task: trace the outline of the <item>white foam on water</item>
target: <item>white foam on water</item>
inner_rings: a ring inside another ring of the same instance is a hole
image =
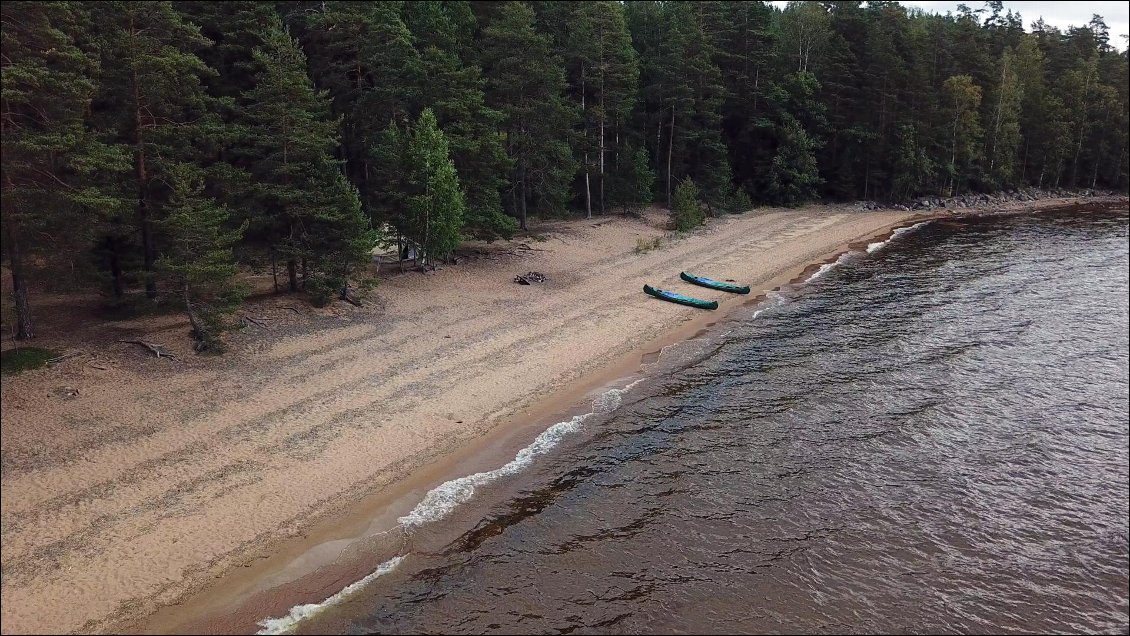
[[[930,223],[930,221],[923,221],[910,226],[896,229],[887,240],[882,241],[869,244],[866,249],[867,253],[873,253],[881,249],[898,237]]]
[[[347,586],[340,591],[319,603],[304,604],[295,606],[290,609],[287,615],[279,618],[269,618],[261,620],[257,623],[261,628],[256,634],[262,635],[285,634],[289,632],[301,621],[314,616],[322,612],[326,609],[340,603],[375,579],[391,572],[401,563],[405,556],[397,556],[379,565],[377,569],[363,578]]]
[[[469,500],[473,495],[476,488],[520,471],[532,462],[535,457],[546,452],[558,444],[565,436],[578,430],[582,423],[593,413],[587,413],[553,425],[544,431],[528,446],[520,450],[513,460],[498,468],[465,476],[445,482],[428,492],[420,503],[408,514],[397,519],[402,527],[410,528],[439,520],[446,516],[459,505]]]
[[[592,411],[555,424],[539,434],[532,443],[518,451],[513,460],[498,468],[450,480],[429,491],[411,512],[398,519],[399,526],[405,530],[442,519],[473,496],[475,489],[503,477],[520,472],[538,456],[547,453],[568,435],[579,430],[583,422],[595,414],[612,412],[621,406],[623,395],[640,382],[642,377],[619,389],[612,389],[597,396],[592,403]],[[256,634],[286,634],[301,621],[316,615],[328,608],[339,603],[377,578],[394,570],[406,556],[401,555],[382,563],[375,571],[321,602],[294,606],[285,617],[263,619],[257,623],[262,629]]]
[[[755,319],[767,310],[783,305],[787,300],[783,294],[775,291],[771,291],[766,294],[766,298],[767,303],[757,310],[753,313],[752,318]],[[769,301],[772,304],[767,304]]]
[[[529,445],[518,452],[513,460],[496,469],[473,474],[447,481],[428,492],[420,503],[408,514],[398,519],[400,525],[407,529],[442,519],[458,506],[472,498],[476,488],[490,483],[502,477],[518,473],[527,466],[539,455],[544,454],[556,446],[566,436],[579,430],[584,421],[596,413],[608,413],[619,407],[623,395],[641,380],[637,380],[621,389],[612,389],[594,399],[591,412],[555,424],[544,431]]]
[[[807,279],[805,281],[806,284],[818,279],[850,258],[852,252],[846,252],[840,255],[836,260],[830,263],[822,264],[820,268]]]

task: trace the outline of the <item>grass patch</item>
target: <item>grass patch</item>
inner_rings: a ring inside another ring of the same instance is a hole
[[[49,360],[61,354],[51,350],[34,347],[20,347],[0,352],[0,373],[7,375],[15,375],[24,371],[45,366]]]
[[[638,238],[637,239],[636,245],[633,251],[637,254],[643,254],[661,247],[666,237],[661,235],[650,239]]]

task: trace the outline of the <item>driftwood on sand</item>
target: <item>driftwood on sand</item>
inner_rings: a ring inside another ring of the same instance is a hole
[[[140,340],[120,340],[118,342],[136,344],[146,348],[158,358],[165,357],[176,360],[177,356],[169,351],[159,344],[151,343]]]
[[[253,325],[263,329],[267,329],[267,326],[262,318],[257,318],[250,316],[241,316],[241,321],[244,326]]]

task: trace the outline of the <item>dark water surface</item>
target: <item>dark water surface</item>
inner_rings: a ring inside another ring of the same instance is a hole
[[[449,518],[420,531],[398,569],[300,627],[301,632],[562,633],[1128,631],[1130,348],[1128,213],[1124,210],[1091,215],[1061,214],[931,223],[870,254],[858,254],[812,282],[783,294],[755,319],[748,315],[718,333],[665,354],[668,370],[655,372],[627,395],[619,411],[586,421],[582,429],[520,473],[486,486]]]

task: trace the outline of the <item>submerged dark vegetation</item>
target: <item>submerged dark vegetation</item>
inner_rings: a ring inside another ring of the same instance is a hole
[[[179,305],[189,316],[199,350],[219,350],[225,319],[247,293],[236,277],[240,267],[273,272],[276,291],[304,292],[317,305],[352,296],[374,248],[412,251],[424,264],[447,257],[465,237],[506,238],[525,226],[528,215],[593,214],[658,202],[672,209],[679,230],[699,225],[705,216],[761,204],[796,205],[813,198],[894,200],[1018,187],[1127,189],[1127,54],[1112,47],[1102,17],[1063,32],[1037,20],[1026,34],[1021,16],[994,2],[940,17],[886,2],[793,2],[782,10],[761,2],[9,2],[3,3],[3,251],[13,282],[12,319],[18,339],[34,336],[29,287],[72,271],[73,285],[101,290],[113,305],[130,308],[138,298]]]

